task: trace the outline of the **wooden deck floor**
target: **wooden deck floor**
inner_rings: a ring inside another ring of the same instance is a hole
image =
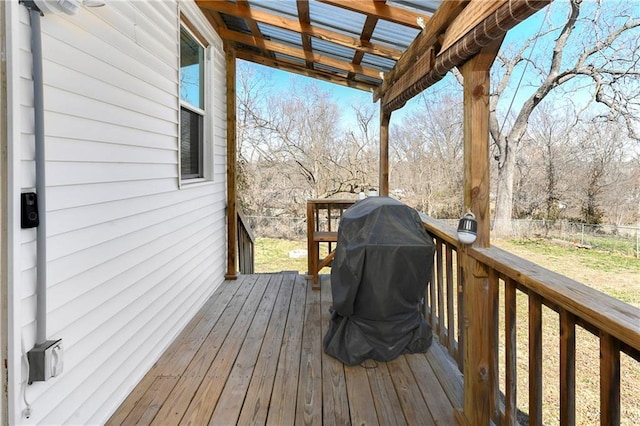
[[[301,274],[265,274],[241,276],[238,280],[225,282],[138,385],[107,423],[111,425],[128,424],[257,425],[330,424],[345,425],[404,425],[455,424],[453,408],[462,406],[462,377],[436,341],[426,354],[404,355],[390,362],[367,362],[360,366],[345,366],[322,351],[322,338],[328,323],[331,294],[328,276],[322,276],[322,291],[314,291]]]

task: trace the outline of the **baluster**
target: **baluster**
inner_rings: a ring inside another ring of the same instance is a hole
[[[455,348],[454,350],[456,336],[455,335],[455,315],[456,315],[454,303],[454,294],[455,290],[453,278],[453,254],[450,246],[446,244],[446,281],[447,303],[447,321],[448,339],[446,343],[448,348],[449,354],[453,357],[455,357]]]
[[[560,425],[575,426],[575,393],[576,389],[575,378],[575,343],[575,317],[569,312],[562,308],[560,311]]]
[[[327,212],[328,232],[332,232],[332,219],[331,210],[332,204],[328,203],[327,206]],[[328,246],[327,255],[331,254],[332,248],[332,243],[328,241]]]
[[[458,342],[457,363],[460,371],[464,372],[464,351],[465,331],[464,322],[462,319],[465,307],[464,306],[464,293],[465,291],[463,283],[463,272],[459,254],[456,250],[457,276],[458,302]]]
[[[499,389],[498,366],[498,336],[499,314],[499,278],[498,274],[494,269],[490,269],[489,274],[489,295],[488,299],[489,327],[488,331],[489,347],[488,361],[489,375],[489,394],[490,414],[493,420],[497,425],[499,422],[499,413],[498,400]]]
[[[443,258],[442,252],[443,244],[437,244],[436,257],[437,283],[438,309],[438,333],[440,342],[445,342],[446,340],[445,336],[446,330],[444,307],[444,299],[443,276],[444,271]]]
[[[431,325],[434,332],[436,331],[437,323],[437,313],[436,309],[437,291],[437,261],[432,273],[432,280],[430,288],[430,303]],[[443,242],[440,239],[436,238],[436,248],[441,246]]]
[[[318,261],[318,254],[316,249],[317,245],[314,241],[314,235],[317,229],[318,224],[317,215],[317,204],[309,202],[307,204],[307,245],[308,269],[307,274],[312,280],[312,286],[316,272],[316,268]]]
[[[541,296],[532,292],[529,295],[529,424],[534,425],[542,425],[542,300]]]
[[[505,281],[505,380],[505,424],[511,426],[517,424],[517,358],[516,335],[516,287],[514,283],[510,278],[506,278]]]
[[[602,426],[619,425],[621,416],[620,409],[620,345],[619,341],[607,333],[601,330],[600,335],[600,413]]]

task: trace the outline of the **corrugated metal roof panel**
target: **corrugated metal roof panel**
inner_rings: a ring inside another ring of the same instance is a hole
[[[442,0],[388,0],[387,4],[420,13],[425,13],[426,16],[431,16],[435,12],[442,2]]]
[[[324,71],[339,75],[346,75],[347,73],[346,71],[333,67],[323,64],[314,64],[314,68]]]
[[[329,29],[348,36],[359,38],[361,30],[367,17],[361,14],[319,2],[314,0],[309,0],[309,7],[311,24],[322,28]]]
[[[387,45],[401,50],[405,50],[415,38],[417,34],[419,34],[420,30],[414,29],[387,21],[379,20],[371,39],[372,42]]]
[[[273,41],[289,45],[297,48],[302,49],[301,43],[301,39],[300,34],[294,31],[290,31],[285,29],[279,28],[266,24],[258,23],[258,27],[265,38]]]
[[[290,18],[297,19],[297,5],[295,1],[282,1],[266,0],[268,1],[260,0],[248,0],[249,6],[253,9],[265,11],[278,15]]]
[[[377,79],[359,74],[356,75],[356,80],[361,81],[366,83],[375,84],[375,85],[380,84],[382,80],[381,79]]]
[[[229,15],[221,13],[221,17],[223,21],[227,27],[236,31],[243,33],[250,33],[250,30],[246,23],[244,19]]]
[[[351,62],[356,50],[345,47],[337,45],[334,43],[327,42],[323,40],[313,38],[312,43],[313,49],[315,53],[325,56],[329,56],[334,58]]]
[[[274,57],[278,60],[282,60],[299,65],[300,65],[304,66],[305,62],[303,59],[298,58],[284,54],[276,53],[274,53]]]
[[[375,68],[382,69],[386,72],[390,71],[393,67],[395,65],[396,61],[389,59],[380,57],[376,55],[364,54],[361,63],[361,65],[370,67]]]

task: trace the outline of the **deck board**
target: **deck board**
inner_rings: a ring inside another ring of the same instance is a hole
[[[339,426],[350,424],[349,406],[345,379],[344,366],[341,362],[322,351],[321,358],[322,365],[323,419],[323,424],[327,426]],[[328,277],[319,276],[321,288],[321,307],[322,337],[326,334],[331,316],[330,309],[332,301],[331,292],[330,281]]]
[[[250,382],[263,340],[266,334],[266,329],[275,304],[282,280],[281,276],[273,275],[268,283],[268,287],[277,287],[277,291],[271,291],[265,292],[257,312],[254,317],[232,369],[225,383],[217,405],[210,420],[209,424],[223,426],[237,422]]]
[[[377,363],[377,368],[367,368],[367,373],[378,419],[380,424],[392,426],[396,425],[399,426],[407,425],[403,413],[401,404],[388,368],[388,363]]]
[[[301,354],[296,415],[296,425],[320,425],[322,420],[322,405],[321,342],[320,299],[320,292],[313,290],[311,286],[307,286],[306,307]]]
[[[107,425],[160,424],[166,425],[179,424],[253,424],[292,425],[296,424],[361,425],[449,424],[454,418],[454,409],[460,407],[462,399],[461,375],[453,362],[437,343],[425,354],[403,355],[388,363],[368,361],[361,366],[345,366],[322,351],[322,341],[330,316],[331,290],[328,276],[321,276],[321,291],[314,290],[301,275],[288,273],[239,276],[238,280],[225,282],[177,338],[109,420]]]
[[[434,425],[435,421],[432,417],[427,405],[421,394],[420,390],[414,376],[410,369],[405,356],[401,356],[393,360],[388,362],[389,371],[395,386],[403,411],[407,424],[412,425]]]
[[[276,376],[273,388],[267,421],[267,425],[294,425],[298,388],[297,388],[304,316],[306,300],[306,285],[302,277],[297,277],[294,288],[284,337],[278,361]]]
[[[295,281],[295,275],[289,274],[284,276],[273,313],[270,319],[260,352],[242,408],[238,424],[265,424],[271,399],[271,394],[276,373],[277,363],[284,335],[285,327]]]

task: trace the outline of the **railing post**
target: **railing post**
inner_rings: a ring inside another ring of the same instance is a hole
[[[464,364],[463,411],[458,421],[465,424],[481,426],[489,425],[493,415],[491,408],[497,406],[497,401],[492,401],[496,396],[491,388],[495,367],[492,361],[496,359],[496,355],[492,354],[494,338],[491,308],[496,301],[491,301],[489,277],[487,267],[469,256],[467,247],[460,247],[458,252],[463,270],[463,293],[464,309],[462,316],[464,331]],[[478,221],[477,238],[474,247],[490,247],[489,170],[489,89],[490,85],[489,70],[499,49],[502,38],[488,46],[473,58],[459,67],[464,79],[464,197],[465,209],[472,210]]]

